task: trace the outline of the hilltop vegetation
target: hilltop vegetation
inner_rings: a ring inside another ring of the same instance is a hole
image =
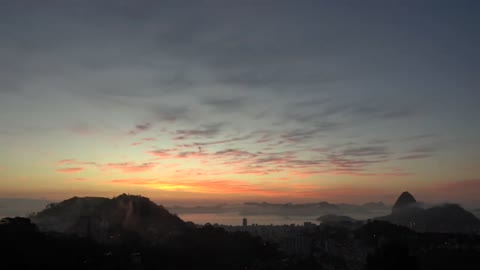
[[[178,217],[169,213],[165,208],[154,203],[146,197],[123,194],[112,199],[93,197],[83,197],[85,198],[74,197],[59,203],[49,205],[46,209],[31,217],[33,222],[43,231],[53,231],[78,235],[80,236],[89,237],[102,242],[115,240],[129,234],[135,234],[144,239],[153,239],[160,238],[172,233],[183,230],[188,226]]]

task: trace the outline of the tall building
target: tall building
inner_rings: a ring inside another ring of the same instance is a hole
[[[247,226],[248,225],[247,220],[247,218],[243,218],[243,226]]]

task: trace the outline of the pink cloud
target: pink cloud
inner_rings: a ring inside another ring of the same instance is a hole
[[[147,152],[149,154],[157,157],[164,158],[168,158],[173,156],[171,153],[177,149],[157,149],[159,150],[155,150]]]
[[[156,141],[156,139],[154,138],[143,138],[139,141],[131,143],[132,146],[136,146],[141,145],[146,142]]]
[[[78,181],[79,182],[83,181],[87,181],[89,179],[83,178],[72,178],[65,181],[71,182]]]
[[[72,167],[74,168],[69,168],[57,169],[57,172],[68,173],[76,173],[84,170],[84,168],[78,167]]]
[[[75,160],[73,159],[64,159],[59,161],[58,160],[57,164],[67,164],[75,162]]]
[[[294,171],[290,173],[292,174],[290,175],[293,175],[295,177],[306,178],[311,177],[320,173],[316,172],[317,171]]]
[[[74,159],[64,159],[56,162],[57,165],[64,165],[68,164],[69,165],[86,166],[95,166],[98,164],[95,162],[90,162],[78,161]]]

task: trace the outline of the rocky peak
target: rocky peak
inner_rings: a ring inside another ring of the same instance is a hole
[[[403,209],[415,205],[417,201],[415,199],[409,192],[406,191],[402,193],[397,200],[394,205],[392,211],[395,211],[399,209]]]

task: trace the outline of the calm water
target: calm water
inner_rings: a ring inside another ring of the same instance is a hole
[[[294,216],[286,217],[269,215],[263,216],[242,216],[238,214],[234,213],[229,213],[227,214],[179,214],[178,216],[185,221],[190,221],[202,225],[206,223],[210,223],[212,224],[216,223],[226,225],[242,225],[242,219],[247,218],[248,224],[271,225],[295,224],[302,225],[306,221],[318,223],[314,220],[319,216]]]
[[[243,218],[247,218],[249,224],[255,223],[261,225],[269,225],[271,224],[276,225],[293,224],[302,225],[306,221],[317,223],[315,220],[318,216],[307,217],[303,216],[299,217],[291,217],[269,216],[241,216],[237,214],[179,214],[178,216],[185,221],[190,221],[202,225],[208,223],[214,224],[216,223],[226,225],[242,225]],[[7,216],[0,216],[0,220],[1,219]]]

